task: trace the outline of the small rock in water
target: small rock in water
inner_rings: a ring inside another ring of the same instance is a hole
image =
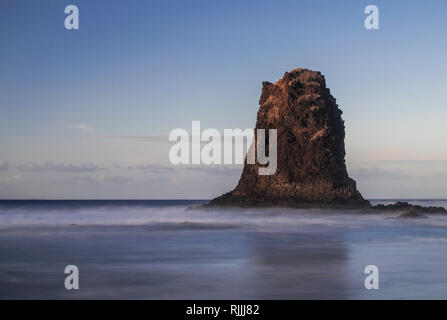
[[[397,216],[396,218],[411,218],[422,219],[426,219],[429,217],[427,216],[412,210],[410,210],[405,212],[404,212]]]

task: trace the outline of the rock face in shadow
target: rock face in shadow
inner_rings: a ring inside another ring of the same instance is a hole
[[[341,111],[326,85],[324,76],[319,72],[303,69],[293,69],[275,83],[264,82],[259,103],[260,107],[257,116],[256,129],[277,129],[277,171],[272,175],[258,175],[259,164],[249,164],[245,163],[241,177],[235,189],[211,201],[209,206],[280,206],[303,207],[336,207],[340,206],[369,207],[369,202],[363,198],[357,189],[355,181],[348,176],[345,163],[345,129]]]
[[[398,218],[403,219],[401,218],[410,219],[425,219],[429,218],[427,216],[412,210],[408,210],[410,211],[406,211],[397,216],[396,218]]]
[[[398,201],[394,204],[385,205],[381,204],[376,205],[370,208],[375,211],[398,212],[405,212],[398,217],[415,217],[415,214],[434,214],[441,213],[446,214],[447,210],[442,207],[432,207],[434,206],[427,207],[411,204],[407,202]]]

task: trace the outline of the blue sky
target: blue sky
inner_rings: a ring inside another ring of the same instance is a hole
[[[290,69],[302,67],[321,71],[339,104],[346,122],[346,147],[349,170],[364,195],[371,198],[446,198],[447,192],[444,182],[447,174],[446,105],[447,65],[445,61],[447,22],[445,18],[446,1],[253,1],[149,1],[51,0],[33,1],[1,0],[0,9],[0,198],[208,198],[233,188],[239,176],[239,169],[231,168],[223,174],[221,169],[170,168],[168,157],[169,144],[144,137],[166,136],[173,128],[190,129],[192,120],[201,120],[202,127],[225,128],[248,128],[254,126],[262,81],[275,81]],[[372,31],[364,28],[364,7],[369,4],[376,4],[380,11],[380,29]],[[69,31],[64,28],[64,7],[69,4],[77,5],[80,12],[80,29]]]

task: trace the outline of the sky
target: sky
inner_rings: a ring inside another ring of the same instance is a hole
[[[240,0],[166,1],[44,0],[38,1],[0,0],[0,199],[207,199],[233,189],[240,175],[241,167],[195,165],[176,167],[169,163],[168,133],[175,128],[184,128],[190,132],[193,119],[201,121],[202,128],[254,128],[262,81],[274,82],[289,70],[300,67],[321,71],[325,75],[327,84],[342,110],[346,128],[346,159],[349,172],[366,198],[413,198],[422,199],[447,198],[447,142],[446,138],[447,64],[444,56],[447,51],[447,1],[347,1],[298,0],[288,1]],[[365,7],[374,3],[379,9],[379,30],[368,30],[364,27]],[[79,30],[66,30],[64,9],[69,3],[79,7]]]

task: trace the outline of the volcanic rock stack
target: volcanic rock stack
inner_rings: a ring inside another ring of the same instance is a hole
[[[275,83],[263,82],[263,85],[256,125],[256,129],[277,129],[277,171],[272,175],[258,175],[259,164],[249,164],[245,163],[241,177],[236,188],[232,191],[212,200],[209,205],[214,206],[290,206],[294,207],[323,206],[343,206],[366,207],[371,206],[357,190],[355,181],[349,177],[346,169],[344,140],[345,134],[344,122],[341,117],[342,113],[326,85],[324,76],[319,72],[303,69],[293,69]]]

